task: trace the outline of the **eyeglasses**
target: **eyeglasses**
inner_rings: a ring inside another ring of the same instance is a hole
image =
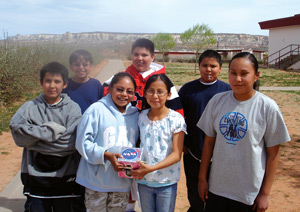
[[[121,94],[125,91],[127,95],[134,95],[135,93],[135,91],[133,90],[126,90],[122,88],[117,88],[119,87],[115,88],[116,92],[120,94]]]
[[[73,65],[76,67],[80,67],[82,65],[84,68],[90,65],[90,63],[74,63]]]
[[[156,92],[153,90],[147,90],[144,92],[148,95],[154,96],[153,95],[155,94],[160,97],[161,97],[167,94],[167,93],[161,90],[159,90]]]

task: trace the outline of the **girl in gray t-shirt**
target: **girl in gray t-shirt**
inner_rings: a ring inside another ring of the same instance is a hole
[[[243,52],[234,56],[229,64],[229,81],[232,91],[229,91],[215,95],[210,101],[206,107],[197,125],[200,128],[206,133],[203,150],[201,166],[199,174],[199,184],[198,188],[201,199],[206,203],[205,212],[218,211],[224,211],[235,208],[229,211],[243,212],[252,211],[252,208],[262,212],[268,208],[268,198],[274,178],[278,161],[280,144],[291,140],[281,113],[275,101],[255,90],[256,84],[259,77],[258,67],[258,63],[253,54],[247,52]],[[211,170],[208,183],[206,178],[211,158],[212,160]]]

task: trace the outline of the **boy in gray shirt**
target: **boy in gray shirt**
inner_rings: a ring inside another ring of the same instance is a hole
[[[76,204],[74,204],[80,195],[79,185],[75,183],[75,176],[79,161],[79,155],[75,149],[76,128],[81,116],[81,110],[77,103],[73,102],[66,94],[61,94],[62,90],[67,86],[68,72],[64,66],[56,62],[52,62],[44,66],[40,72],[40,82],[43,92],[39,97],[22,105],[11,120],[10,125],[11,132],[14,140],[17,145],[24,148],[21,169],[21,179],[24,186],[24,193],[27,197],[27,201],[25,204],[25,211],[36,212],[52,211],[57,212],[67,212],[76,211]]]

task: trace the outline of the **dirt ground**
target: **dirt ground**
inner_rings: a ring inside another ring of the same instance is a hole
[[[299,167],[300,155],[299,151],[300,149],[300,97],[294,94],[281,92],[275,91],[277,92],[262,92],[274,99],[278,104],[281,110],[287,125],[292,141],[282,145],[280,151],[280,159],[276,177],[272,189],[270,197],[270,206],[268,211],[273,212],[295,212],[300,211],[300,203],[299,199],[300,193],[300,165]],[[16,146],[13,141],[10,132],[4,132],[0,137],[0,193],[20,169],[20,165],[22,153],[22,148]],[[178,185],[178,191],[175,211],[187,211],[189,203],[187,199],[185,181],[185,175],[182,168],[181,179]],[[99,64],[92,74],[94,76],[99,69],[104,64]]]

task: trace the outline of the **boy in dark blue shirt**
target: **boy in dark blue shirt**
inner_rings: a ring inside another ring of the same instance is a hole
[[[184,146],[184,166],[186,177],[188,194],[188,198],[191,206],[188,211],[191,212],[195,211],[200,212],[204,212],[204,205],[198,193],[198,178],[200,166],[202,149],[205,135],[203,131],[196,126],[209,100],[216,94],[225,91],[230,90],[230,86],[227,84],[217,79],[220,72],[221,72],[222,66],[221,56],[215,50],[206,50],[200,55],[199,61],[200,79],[195,80],[187,83],[180,89],[179,94],[183,108],[185,119],[187,126],[187,135],[185,135]]]
[[[69,61],[70,65],[70,69],[75,73],[74,77],[68,79],[68,85],[63,91],[63,93],[67,93],[72,100],[79,104],[82,114],[83,114],[86,109],[93,103],[97,101],[102,98],[103,94],[103,88],[101,84],[97,79],[91,78],[88,76],[92,68],[93,60],[92,55],[88,51],[84,50],[75,50],[70,56]]]

